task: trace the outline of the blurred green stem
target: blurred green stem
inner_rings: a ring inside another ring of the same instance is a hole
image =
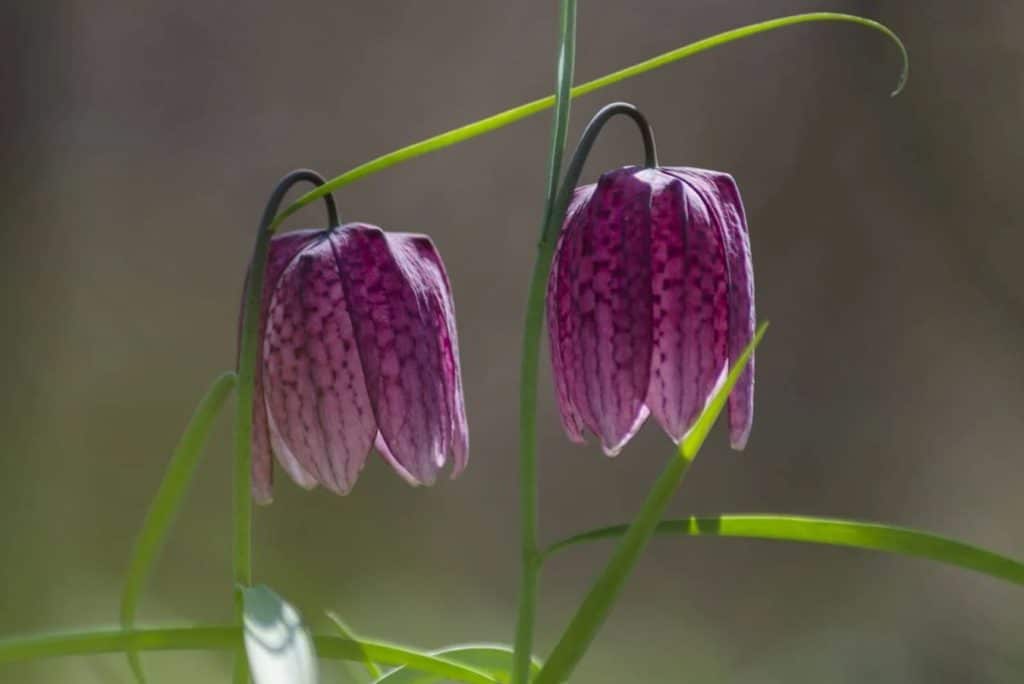
[[[548,161],[545,204],[537,255],[529,288],[521,357],[519,446],[520,450],[521,566],[521,575],[512,678],[513,684],[527,684],[530,675],[538,581],[541,559],[538,543],[538,509],[536,447],[536,406],[540,340],[544,315],[544,296],[555,243],[551,229],[557,209],[556,204],[568,125],[575,56],[576,0],[560,0],[559,51],[557,64],[555,110]]]

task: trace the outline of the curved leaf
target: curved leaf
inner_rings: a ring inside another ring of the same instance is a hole
[[[446,659],[466,665],[487,673],[499,681],[509,681],[513,664],[513,650],[507,646],[496,644],[465,644],[443,648],[431,654],[435,656],[444,656]],[[443,678],[415,671],[405,667],[399,667],[377,679],[373,684],[432,684],[447,681]],[[531,664],[531,674],[536,674],[540,668],[540,664],[535,658]]]
[[[574,87],[570,95],[575,98],[721,45],[776,29],[811,22],[843,22],[861,25],[883,33],[898,46],[902,59],[902,65],[898,83],[892,94],[898,94],[905,85],[910,67],[906,49],[899,37],[889,28],[878,22],[858,16],[829,12],[817,12],[788,16],[740,27],[708,37]],[[286,218],[313,201],[350,183],[403,162],[447,147],[498,129],[552,107],[555,103],[556,97],[552,95],[516,107],[409,145],[359,165],[302,196],[277,216],[271,225],[271,232]]]
[[[218,651],[238,649],[242,644],[242,633],[238,626],[214,625],[196,625],[190,627],[135,630],[92,630],[0,639],[0,665],[56,657],[135,651]],[[318,635],[312,638],[318,657],[359,662],[366,656],[378,663],[408,667],[469,684],[498,684],[498,680],[480,670],[425,653],[389,644],[364,640],[358,643],[336,636]]]
[[[360,645],[361,653],[361,660],[371,679],[378,679],[381,675],[380,668],[373,662],[362,648],[360,640],[356,637],[354,633],[340,617],[330,611],[326,613],[328,618],[334,625],[341,636],[354,642]]]
[[[688,518],[662,521],[655,530],[656,534],[671,535],[731,537],[787,541],[848,547],[893,553],[926,559],[971,570],[1018,585],[1024,585],[1024,563],[982,548],[933,534],[904,527],[846,520],[798,516],[755,514],[725,514],[706,517],[693,516]],[[557,552],[578,544],[623,536],[627,528],[625,524],[583,532],[553,544],[545,551],[545,558]]]
[[[163,478],[148,510],[133,550],[121,598],[120,613],[121,625],[125,630],[133,626],[140,595],[147,582],[186,495],[214,421],[235,386],[236,374],[228,371],[217,378],[200,401],[173,453]],[[134,653],[128,652],[129,663],[138,682],[146,682],[141,662]]]

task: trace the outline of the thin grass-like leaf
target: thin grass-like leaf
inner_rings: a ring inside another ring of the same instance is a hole
[[[430,655],[442,657],[485,672],[500,681],[509,681],[513,664],[513,650],[507,646],[496,644],[464,644],[442,648],[434,652]],[[374,682],[374,684],[435,684],[445,679],[405,667],[400,667],[385,674]],[[531,674],[537,674],[541,665],[534,659],[531,663]]]
[[[196,408],[173,453],[157,492],[152,501],[134,546],[121,597],[120,614],[121,625],[125,630],[133,627],[139,599],[186,495],[214,421],[235,386],[236,376],[232,371],[218,377],[212,384]],[[129,663],[137,681],[142,684],[146,681],[140,659],[134,653],[128,652]]]
[[[362,644],[354,633],[340,617],[330,611],[326,613],[328,618],[334,625],[342,637],[350,640],[357,644]],[[369,657],[363,648],[361,661],[371,678],[375,680],[381,677],[382,674],[380,669]]]
[[[890,29],[879,22],[853,15],[829,12],[816,12],[789,16],[744,26],[711,36],[574,87],[571,91],[572,98],[579,97],[710,49],[776,29],[812,22],[841,22],[857,24],[883,33],[897,45],[903,60],[898,83],[892,94],[898,94],[906,84],[909,68],[909,60],[906,49],[899,37]],[[403,162],[493,131],[548,109],[555,104],[556,97],[552,95],[513,108],[412,144],[366,162],[330,180],[325,184],[305,194],[279,214],[271,226],[272,231],[286,218],[313,201],[350,183]]]
[[[714,516],[693,516],[689,518],[661,521],[654,534],[667,535],[724,537],[773,540],[837,546],[892,553],[929,560],[974,571],[1018,585],[1024,585],[1024,564],[1011,558],[973,545],[915,529],[876,523],[802,516],[755,514],[725,514]],[[628,525],[617,525],[580,533],[550,545],[545,553],[545,557],[579,544],[619,537],[625,533]]]
[[[49,658],[135,651],[223,651],[236,650],[242,646],[242,633],[238,626],[212,625],[197,625],[192,627],[136,630],[89,630],[77,632],[49,634],[0,640],[0,665]],[[335,636],[319,635],[312,638],[318,658],[361,662],[364,655],[381,664],[407,667],[451,680],[471,684],[500,684],[498,680],[477,669],[419,651],[385,643],[364,640],[358,643]]]

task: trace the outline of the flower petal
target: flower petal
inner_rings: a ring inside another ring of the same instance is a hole
[[[600,436],[605,454],[616,455],[649,414],[644,402],[649,384],[652,338],[651,325],[650,186],[634,176],[636,168],[628,167],[602,175],[586,208],[587,218],[580,233],[579,269],[573,281],[573,299],[579,315],[578,352],[582,360],[582,376],[591,413],[597,424],[589,426]]]
[[[672,169],[680,173],[705,197],[720,223],[729,275],[728,301],[729,311],[729,328],[728,339],[730,364],[734,363],[753,339],[755,331],[754,283],[749,235],[743,206],[737,185],[731,175],[702,169]],[[739,451],[744,448],[749,436],[753,419],[754,359],[752,355],[728,400],[730,437],[731,446]]]
[[[652,204],[652,233],[654,345],[648,405],[655,417],[674,441],[679,442],[696,421],[727,370],[727,334],[728,330],[727,273],[723,243],[717,223],[700,195],[677,177],[654,170],[642,174],[655,186]]]
[[[347,493],[354,483],[370,449],[377,430],[365,387],[359,356],[331,243],[325,234],[324,239],[311,244],[294,258],[280,278],[270,306],[264,349],[265,392],[275,446],[282,463],[292,461],[308,473],[314,473],[319,483],[340,494]]]
[[[400,476],[412,486],[418,486],[422,484],[395,458],[386,442],[378,431],[374,445],[378,452],[384,459],[396,472]]]
[[[409,236],[393,235],[392,240],[407,240],[418,252],[421,259],[420,268],[431,312],[434,317],[439,337],[442,372],[445,388],[446,402],[449,407],[451,427],[450,447],[454,461],[452,477],[457,477],[467,465],[469,440],[460,366],[456,320],[450,283],[439,253],[429,237],[420,235]]]
[[[262,363],[258,362],[254,371],[254,380],[252,426],[252,488],[254,500],[260,504],[269,504],[272,500],[273,469],[270,438],[265,404],[263,397]],[[297,253],[321,232],[316,230],[300,230],[277,235],[270,242],[262,292],[261,316],[258,340],[264,340],[268,309],[272,292],[281,274]],[[290,467],[285,466],[292,478],[307,488],[315,485],[315,481],[295,464]],[[240,345],[242,322],[248,279],[247,274],[242,296],[242,303],[238,323],[238,341]]]
[[[579,211],[590,198],[596,186],[592,184],[576,189],[567,211],[565,220],[554,251],[546,296],[548,332],[553,379],[555,384],[561,422],[570,440],[580,444],[584,443],[583,431],[584,419],[574,397],[574,388],[583,387],[579,373],[581,369],[576,338],[578,319],[573,300],[572,278],[578,271],[578,238],[581,224],[587,217],[587,211]]]
[[[432,484],[444,463],[451,436],[452,414],[447,398],[440,345],[441,336],[439,319],[430,308],[436,285],[431,282],[430,271],[417,251],[404,236],[387,235],[377,227],[364,224],[349,224],[333,234],[331,238],[348,302],[369,396],[381,435],[394,459],[420,483]]]

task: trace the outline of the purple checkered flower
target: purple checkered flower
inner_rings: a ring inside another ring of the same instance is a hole
[[[677,444],[691,428],[735,361],[753,338],[755,323],[752,267],[747,225],[738,189],[731,175],[699,169],[626,167],[603,174],[598,183],[577,188],[568,209],[556,249],[546,296],[551,354],[562,423],[571,440],[582,444],[584,427],[598,436],[607,455],[615,456],[651,414]],[[729,431],[732,448],[743,449],[751,431],[753,404],[753,359],[729,397]]]
[[[341,495],[350,491],[372,447],[410,484],[432,484],[450,453],[454,460],[453,478],[467,463],[468,442],[452,296],[443,262],[427,236],[385,232],[373,225],[352,223],[327,231],[295,231],[276,236],[270,244],[260,319],[260,361],[256,367],[253,412],[253,492],[257,502],[271,501],[272,470],[271,453],[297,484],[309,489],[319,484]]]

